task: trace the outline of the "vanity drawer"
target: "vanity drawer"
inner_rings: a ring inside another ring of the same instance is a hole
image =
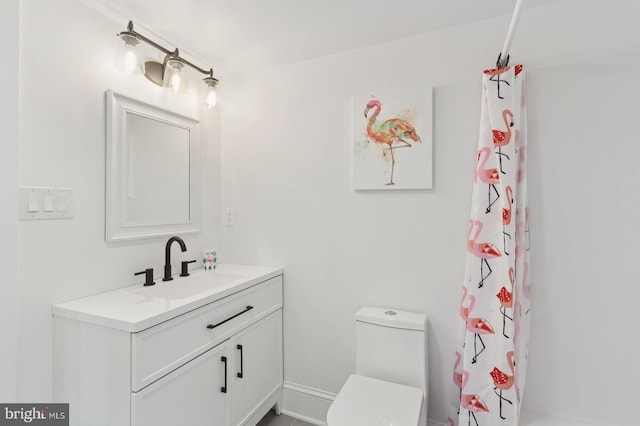
[[[138,333],[132,333],[131,338],[132,353],[131,386],[134,392],[147,386],[202,353],[223,341],[241,329],[274,311],[282,306],[282,277],[278,276],[252,287],[174,318]]]

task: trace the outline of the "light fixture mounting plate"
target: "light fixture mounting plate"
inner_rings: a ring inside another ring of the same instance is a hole
[[[145,63],[144,74],[147,79],[159,86],[163,86],[164,67],[161,63],[154,61],[146,61]]]

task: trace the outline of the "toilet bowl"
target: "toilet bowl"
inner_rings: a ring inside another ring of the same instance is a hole
[[[356,373],[349,376],[330,407],[327,416],[327,426],[426,426],[427,386],[426,316],[422,314],[385,308],[364,307],[356,313]]]
[[[359,375],[353,374],[347,380],[329,409],[327,416],[327,426],[418,426],[424,402],[423,391],[420,389]]]

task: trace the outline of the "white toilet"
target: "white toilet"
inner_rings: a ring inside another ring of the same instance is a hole
[[[327,416],[327,426],[426,426],[428,380],[427,357],[427,337],[426,316],[420,313],[406,312],[385,308],[363,307],[356,314],[356,374],[352,374],[347,380],[329,409]]]

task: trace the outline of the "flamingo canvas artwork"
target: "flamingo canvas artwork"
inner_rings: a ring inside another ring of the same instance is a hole
[[[430,87],[384,93],[367,94],[354,97],[353,108],[354,143],[353,156],[353,185],[356,190],[381,189],[428,189],[432,187],[432,91]]]

